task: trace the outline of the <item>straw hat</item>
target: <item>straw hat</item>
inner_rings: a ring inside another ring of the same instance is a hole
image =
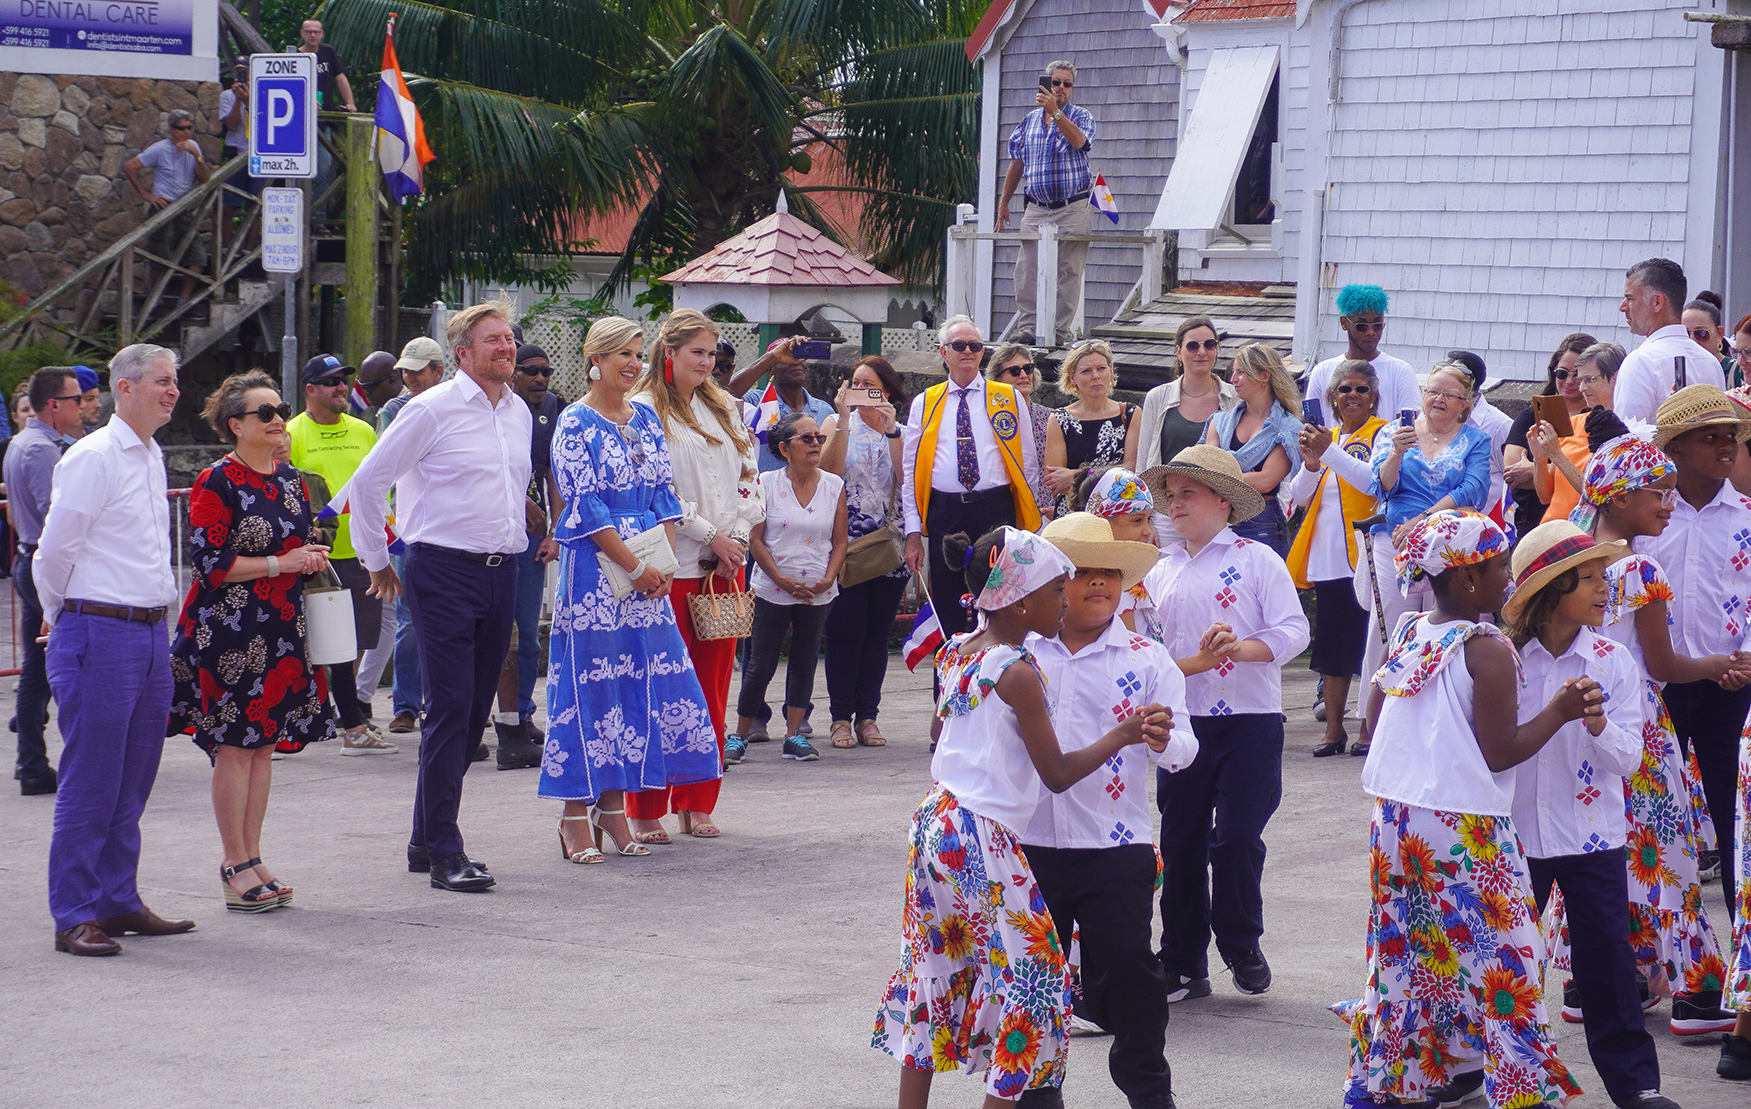
[[[1164,511],[1167,500],[1164,490],[1165,479],[1172,474],[1187,476],[1206,486],[1231,503],[1230,524],[1250,519],[1264,510],[1263,496],[1244,482],[1237,462],[1231,453],[1219,447],[1206,444],[1197,444],[1181,450],[1170,463],[1152,467],[1139,476],[1149,488],[1159,510]]]
[[[1599,543],[1590,535],[1566,520],[1554,520],[1539,525],[1522,537],[1512,556],[1510,566],[1515,587],[1513,594],[1504,602],[1501,616],[1506,623],[1514,621],[1539,590],[1567,570],[1585,563],[1602,559],[1613,562],[1625,556],[1629,545],[1622,541]]]
[[[1065,554],[1080,569],[1118,569],[1122,575],[1122,588],[1129,589],[1140,581],[1157,563],[1160,552],[1152,543],[1114,540],[1110,523],[1106,519],[1087,512],[1074,512],[1052,521],[1038,533]]]
[[[1674,437],[1702,427],[1729,424],[1735,426],[1737,441],[1743,442],[1751,438],[1751,417],[1720,388],[1712,385],[1698,384],[1679,390],[1660,406],[1656,414],[1656,426],[1652,436],[1653,443],[1662,449]]]

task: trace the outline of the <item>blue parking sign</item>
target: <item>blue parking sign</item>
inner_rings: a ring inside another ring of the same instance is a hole
[[[316,172],[316,87],[315,56],[303,53],[257,54],[250,57],[249,169],[252,177],[313,178]]]

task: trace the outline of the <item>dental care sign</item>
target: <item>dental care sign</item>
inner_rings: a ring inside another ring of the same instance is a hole
[[[250,86],[249,170],[251,177],[312,178],[316,173],[316,55],[296,52],[284,54],[256,54],[250,56]]]
[[[126,77],[140,76],[209,81],[216,79],[217,13],[215,0],[0,0],[0,69],[22,72]]]

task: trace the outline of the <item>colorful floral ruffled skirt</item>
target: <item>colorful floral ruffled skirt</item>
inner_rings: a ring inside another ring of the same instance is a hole
[[[1732,940],[1732,955],[1723,996],[1723,1007],[1730,1010],[1751,1011],[1751,723],[1742,732],[1739,749],[1736,803],[1736,819],[1740,833],[1737,838],[1737,859],[1724,861],[1736,867],[1737,911]]]
[[[1015,834],[1000,825],[959,806],[953,794],[938,786],[925,799],[912,818],[902,931],[902,962],[892,977],[875,1021],[872,1045],[915,1070],[984,1073],[987,1093],[1013,1100],[1030,1088],[1061,1085],[1066,1060],[1071,1001],[1066,963],[1053,922]]]
[[[1491,1109],[1564,1102],[1581,1092],[1556,1054],[1542,999],[1542,950],[1524,858],[1509,818],[1439,812],[1377,798],[1371,832],[1370,883],[1372,894],[1368,942],[1369,976],[1363,998],[1331,1007],[1350,1022],[1352,1033],[1350,1079],[1352,1098],[1364,1092],[1378,1102],[1420,1100],[1427,1088],[1443,1084],[1468,1061],[1484,1060],[1484,1089]]]
[[[1672,723],[1655,684],[1645,683],[1644,753],[1640,768],[1624,780],[1629,833],[1627,852],[1631,947],[1655,997],[1712,992],[1722,989],[1724,969],[1721,952],[1706,913],[1698,873],[1702,831],[1699,821],[1707,817],[1694,771],[1694,752],[1688,763],[1680,753]],[[1559,886],[1548,905],[1542,925],[1548,951],[1547,968],[1572,973],[1566,909]]]

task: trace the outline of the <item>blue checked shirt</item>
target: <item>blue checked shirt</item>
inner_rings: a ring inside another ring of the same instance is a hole
[[[1046,120],[1042,109],[1037,108],[1028,114],[1009,137],[1009,155],[1012,160],[1020,160],[1024,166],[1023,185],[1025,196],[1036,201],[1057,202],[1090,188],[1089,158],[1096,135],[1095,123],[1091,114],[1082,107],[1072,104],[1063,111],[1088,139],[1080,150],[1072,148],[1057,125]]]

